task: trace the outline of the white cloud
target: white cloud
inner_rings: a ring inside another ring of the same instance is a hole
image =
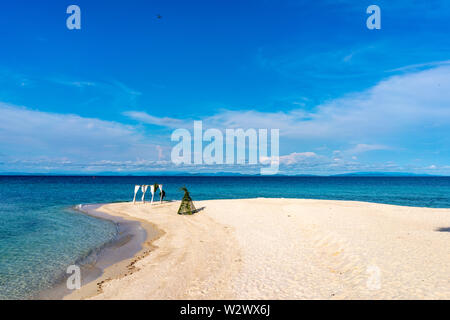
[[[144,112],[133,111],[125,112],[124,111],[124,115],[134,120],[144,123],[154,125],[171,128],[176,128],[183,127],[188,125],[190,126],[193,124],[191,123],[188,124],[186,120],[177,119],[165,117],[161,118],[150,115]]]
[[[380,150],[388,150],[391,148],[390,147],[382,145],[374,144],[358,144],[352,148],[345,151],[345,153],[353,155],[354,154],[364,153],[364,152]]]
[[[410,65],[390,70],[387,71],[389,72],[408,71],[415,71],[423,69],[427,69],[433,67],[443,66],[446,65],[450,65],[450,60],[446,60],[444,61],[436,61],[418,64]]]
[[[331,148],[338,148],[342,151],[334,155],[323,156],[306,152],[293,153],[283,156],[279,163],[292,166],[301,163],[305,166],[313,167],[330,165],[341,170],[406,170],[432,170],[426,166],[408,166],[408,160],[402,159],[404,166],[389,164],[386,159],[375,164],[360,164],[356,155],[368,152],[385,150],[387,155],[402,150],[412,159],[417,156],[426,157],[428,150],[446,150],[450,140],[448,125],[450,121],[450,65],[445,61],[441,63],[432,63],[437,67],[427,70],[393,76],[362,92],[351,94],[322,104],[311,109],[299,108],[288,111],[270,112],[262,112],[254,110],[226,110],[198,119],[159,118],[145,113],[129,112],[128,116],[141,121],[169,128],[183,128],[192,129],[193,120],[203,120],[203,129],[212,128],[224,129],[228,128],[271,128],[280,129],[281,147],[286,139],[298,149],[312,149],[318,145],[327,145]]]
[[[56,78],[52,78],[47,80],[54,82],[61,85],[72,87],[80,88],[89,87],[93,87],[98,86],[98,84],[94,82],[86,81],[75,81],[62,79]]]
[[[204,129],[213,128],[270,128],[280,129],[281,143],[287,138],[296,150],[318,150],[313,147],[304,147],[305,143],[315,146],[327,146],[341,151],[326,155],[313,152],[294,152],[280,157],[280,168],[300,172],[310,171],[324,172],[332,170],[339,171],[402,170],[436,170],[428,165],[418,166],[398,165],[379,160],[377,164],[359,162],[356,156],[365,152],[385,150],[407,150],[408,144],[414,144],[410,159],[426,156],[425,151],[414,146],[420,143],[431,145],[434,150],[444,150],[449,141],[450,106],[450,66],[441,65],[433,69],[392,77],[363,92],[336,99],[310,109],[298,108],[290,111],[264,112],[253,110],[232,111],[227,110],[199,119],[180,119],[154,116],[144,112],[130,111],[124,114],[134,120],[168,129],[183,128],[192,129],[193,120],[204,120]],[[16,162],[17,166],[76,167],[82,170],[100,170],[106,168],[117,170],[141,170],[151,168],[169,168],[174,167],[163,156],[171,149],[170,137],[167,135],[167,144],[158,136],[146,136],[143,127],[126,125],[116,122],[65,114],[49,113],[0,103],[0,143],[3,161]],[[446,168],[435,162],[436,168]],[[203,168],[192,167],[193,172]]]
[[[86,118],[75,115],[42,112],[0,103],[0,144],[3,152],[11,157],[30,160],[35,159],[52,159],[68,158],[85,162],[102,159],[117,160],[144,158],[153,159],[156,152],[156,146],[135,127],[126,125],[111,121],[106,121],[93,118]]]
[[[351,94],[344,97],[327,102],[310,110],[300,108],[284,112],[263,112],[252,110],[231,111],[227,110],[203,118],[204,127],[223,128],[279,128],[281,136],[295,139],[299,141],[346,142],[360,146],[355,151],[366,149],[379,150],[388,148],[378,141],[409,134],[415,130],[426,130],[427,135],[446,130],[450,119],[450,66],[441,66],[434,69],[392,77],[361,93]],[[127,112],[128,116],[139,121],[171,128],[186,127],[192,127],[192,122],[188,119],[161,118],[155,117],[143,112]],[[376,141],[368,144],[367,141]],[[419,140],[421,135],[417,134]]]
[[[304,162],[313,160],[316,161],[322,158],[315,153],[313,152],[304,152],[300,153],[296,152],[288,155],[282,156],[280,156],[280,163],[282,164],[289,165],[296,164]]]

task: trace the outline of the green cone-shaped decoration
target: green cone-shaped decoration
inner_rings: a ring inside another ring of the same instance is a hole
[[[178,214],[183,215],[193,215],[196,211],[196,209],[190,196],[188,191],[186,187],[181,188],[181,190],[185,192],[179,209],[178,212]]]

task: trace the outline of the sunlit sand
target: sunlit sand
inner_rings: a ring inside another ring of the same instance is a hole
[[[251,199],[247,200],[226,200],[196,201],[195,206],[203,209],[193,216],[179,216],[177,212],[180,201],[154,205],[125,203],[110,204],[103,206],[100,210],[111,215],[115,215],[147,221],[161,231],[161,236],[152,243],[153,249],[147,254],[135,260],[133,273],[96,284],[99,290],[90,298],[99,299],[426,299],[450,299],[450,210],[406,207],[358,202],[290,199]]]

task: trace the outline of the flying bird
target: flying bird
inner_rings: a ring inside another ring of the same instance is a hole
[[[157,17],[157,19],[161,19],[163,17],[159,14],[155,17]]]

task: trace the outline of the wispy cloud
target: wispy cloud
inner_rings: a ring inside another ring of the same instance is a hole
[[[383,74],[383,70],[370,62],[376,55],[380,60],[384,55],[385,44],[381,43],[373,43],[371,44],[362,44],[355,46],[341,47],[338,49],[332,46],[323,48],[310,45],[312,47],[297,49],[284,48],[282,55],[277,51],[273,52],[264,48],[259,48],[256,57],[256,63],[265,70],[275,72],[289,79],[296,79],[301,81],[305,79],[317,81],[321,79],[323,80],[344,79],[359,78]]]
[[[156,117],[149,114],[145,112],[133,111],[125,112],[123,114],[128,117],[139,122],[147,124],[160,126],[170,128],[179,128],[184,126],[188,124],[188,120],[177,119],[173,118],[165,117]]]
[[[352,155],[358,154],[371,151],[382,150],[387,150],[391,149],[389,146],[373,144],[357,144],[357,145],[345,151],[345,153]]]
[[[409,65],[402,67],[396,68],[389,70],[386,71],[388,72],[400,72],[398,71],[406,72],[419,71],[427,69],[434,68],[441,66],[450,65],[450,60],[446,60],[444,61],[437,61],[429,62],[418,64]]]
[[[2,150],[11,156],[30,160],[43,157],[50,158],[66,158],[78,161],[90,161],[99,159],[120,160],[126,160],[142,158],[147,159],[155,159],[156,147],[149,138],[144,135],[135,127],[111,121],[106,121],[98,119],[81,117],[77,115],[50,113],[0,103],[0,116],[3,120],[0,124],[0,143]]]
[[[47,80],[51,82],[53,82],[57,84],[66,86],[71,87],[79,88],[92,87],[96,87],[98,84],[94,82],[88,81],[82,81],[70,80],[59,78],[53,77],[55,78],[48,78]]]
[[[131,111],[124,114],[131,118],[146,123],[173,128],[190,125],[192,120],[203,120],[205,126],[217,128],[278,128],[282,136],[298,139],[310,139],[326,141],[349,141],[357,145],[355,152],[365,149],[379,150],[387,148],[377,141],[396,135],[408,134],[412,130],[420,128],[427,128],[429,134],[436,133],[442,130],[447,130],[447,126],[450,121],[450,109],[448,105],[450,98],[450,66],[441,66],[433,69],[392,77],[379,83],[373,87],[362,92],[347,95],[341,98],[335,99],[308,110],[304,108],[294,109],[287,112],[263,112],[255,110],[224,110],[215,114],[196,119],[178,119],[153,116],[144,112]],[[377,143],[366,143],[373,140]]]
[[[169,130],[180,128],[192,128],[193,120],[203,120],[205,128],[255,128],[280,129],[281,139],[281,148],[285,150],[295,148],[296,152],[284,152],[280,159],[280,168],[284,173],[315,172],[338,172],[356,170],[409,170],[443,172],[448,164],[436,161],[412,165],[413,159],[426,158],[429,146],[440,152],[440,157],[449,153],[448,123],[450,123],[450,66],[441,63],[436,68],[394,76],[365,91],[348,95],[308,109],[303,106],[284,112],[263,112],[255,110],[223,110],[214,114],[192,119],[181,119],[165,117],[157,117],[141,111],[127,111],[125,116],[136,121],[136,125],[127,125],[117,122],[66,114],[49,113],[0,103],[0,117],[6,121],[0,122],[0,144],[3,155],[2,162],[9,162],[11,168],[13,160],[19,166],[71,167],[89,171],[102,170],[127,170],[134,171],[166,168],[168,170],[227,170],[227,167],[182,167],[172,165],[168,160],[171,144]],[[387,160],[358,161],[364,154],[380,152],[393,152],[400,150],[407,152],[409,159],[403,159],[400,165]],[[326,148],[319,152],[318,146],[336,146],[339,150]],[[151,135],[141,124],[153,125]],[[249,167],[235,167],[236,170],[254,170]],[[289,148],[282,144],[288,140]]]
[[[196,119],[159,118],[143,112],[128,112],[126,115],[138,121],[172,129],[181,127],[191,129],[193,120],[203,120],[204,128],[217,128],[223,130],[227,128],[270,128],[280,129],[281,145],[288,138],[290,145],[296,145],[298,150],[304,149],[306,145],[329,145],[338,146],[341,151],[333,157],[329,155],[323,156],[309,152],[296,152],[282,157],[281,162],[287,165],[312,162],[315,166],[319,163],[323,166],[333,167],[342,170],[349,168],[370,169],[369,163],[365,165],[356,161],[358,155],[376,152],[398,152],[407,153],[410,158],[426,155],[424,149],[431,147],[447,154],[450,140],[448,133],[448,123],[450,123],[450,67],[444,62],[430,69],[393,76],[362,92],[347,95],[316,106],[310,109],[303,107],[284,112],[263,112],[255,110],[223,110],[215,114]],[[391,169],[392,164],[387,163],[376,166]],[[429,165],[415,166],[409,168],[428,168]],[[402,166],[398,165],[396,169],[401,170]],[[346,161],[344,168],[341,161]]]
[[[40,91],[51,90],[58,94],[68,95],[75,100],[87,100],[84,102],[79,102],[79,104],[88,104],[102,99],[103,103],[115,108],[133,107],[137,104],[138,100],[142,95],[142,92],[132,88],[122,82],[115,79],[105,80],[99,80],[81,79],[74,77],[63,75],[43,76],[14,72],[7,69],[0,69],[0,84],[4,84],[4,87],[9,87],[9,91],[13,92],[17,87],[34,89],[33,94],[39,96]]]

